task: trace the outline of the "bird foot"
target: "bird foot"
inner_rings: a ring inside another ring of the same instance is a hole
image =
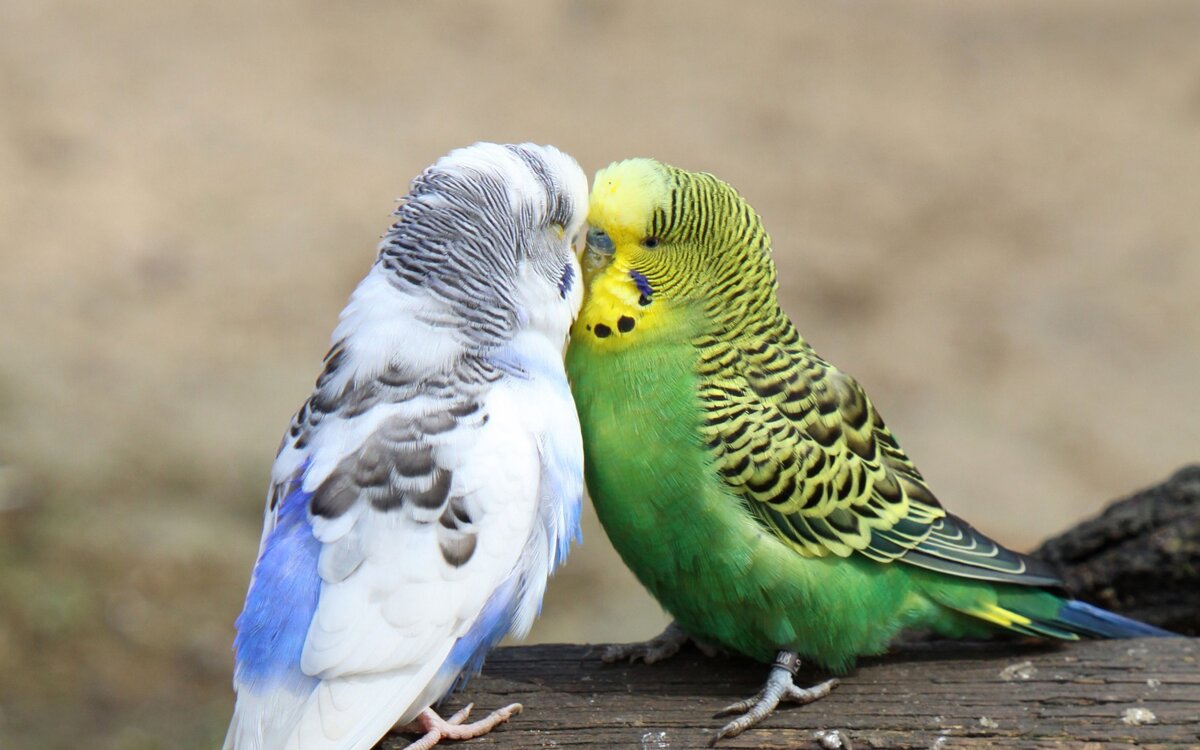
[[[803,705],[827,696],[838,683],[837,679],[831,679],[809,688],[799,688],[792,682],[799,666],[799,658],[794,652],[780,651],[777,655],[768,678],[763,688],[753,697],[731,704],[715,714],[714,718],[736,714],[743,714],[724,726],[709,743],[710,748],[723,738],[735,736],[756,725],[771,714],[780,702],[787,701]]]
[[[405,733],[420,733],[425,735],[408,746],[405,750],[429,750],[437,745],[442,739],[463,740],[482,736],[521,711],[523,707],[518,703],[514,703],[495,711],[485,718],[469,724],[462,723],[469,717],[473,704],[469,704],[448,719],[443,719],[431,709],[426,709],[411,722],[402,726],[395,727],[394,731]]]
[[[632,663],[640,660],[647,664],[662,661],[676,654],[682,646],[691,641],[707,656],[714,656],[718,652],[715,648],[705,643],[696,640],[683,631],[676,623],[672,622],[661,633],[650,640],[625,644],[606,645],[601,654],[601,660],[606,663],[614,663],[624,661]]]

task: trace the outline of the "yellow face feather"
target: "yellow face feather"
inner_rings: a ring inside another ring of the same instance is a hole
[[[649,334],[667,332],[671,323],[682,324],[678,316],[673,316],[667,303],[651,303],[639,288],[627,259],[619,255],[595,274],[587,284],[584,304],[572,330],[572,340],[598,350],[616,350],[639,342],[645,343]]]
[[[670,184],[663,165],[653,160],[641,158],[614,163],[596,174],[590,198],[588,222],[593,226],[602,228],[619,248],[640,241],[648,230],[654,212],[667,206],[670,199]]]
[[[596,174],[590,198],[588,222],[592,228],[602,231],[613,246],[601,254],[589,246],[582,260],[585,289],[585,301],[572,334],[596,349],[618,349],[644,337],[649,332],[659,328],[664,319],[665,304],[651,305],[652,297],[645,293],[645,282],[639,287],[636,266],[639,254],[646,252],[641,246],[655,214],[670,203],[670,181],[662,164],[650,159],[632,159],[614,163]]]

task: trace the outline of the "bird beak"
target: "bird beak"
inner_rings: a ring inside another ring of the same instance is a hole
[[[581,267],[585,290],[589,288],[593,278],[601,272],[612,260],[614,256],[614,245],[610,237],[602,230],[597,227],[590,227],[587,236],[587,243],[581,259]]]

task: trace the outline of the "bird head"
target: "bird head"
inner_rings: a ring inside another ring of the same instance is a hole
[[[355,359],[369,373],[387,365],[394,352],[404,351],[405,368],[417,373],[447,369],[467,353],[482,353],[504,345],[520,332],[529,330],[545,335],[561,347],[582,300],[581,275],[574,246],[586,218],[587,178],[572,157],[550,146],[479,143],[445,155],[415,178],[395,214],[396,219],[381,241],[376,265],[354,294],[334,338],[354,341]]]
[[[595,175],[589,206],[587,244],[583,259],[584,279],[590,288],[598,275],[629,277],[657,303],[697,303],[703,305],[727,305],[750,292],[764,292],[773,299],[775,273],[769,255],[770,243],[759,216],[733,187],[710,174],[681,170],[650,159],[632,159],[612,164]]]

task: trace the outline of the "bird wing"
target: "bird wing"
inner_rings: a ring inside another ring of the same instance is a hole
[[[525,600],[540,573],[539,600],[546,572],[534,569],[540,543],[554,536],[538,529],[545,479],[543,437],[526,381],[487,364],[471,376],[475,389],[426,377],[417,382],[386,372],[364,392],[361,382],[318,409],[314,428],[290,433],[279,456],[268,512],[269,525],[238,630],[238,704],[226,748],[277,747],[340,750],[371,747],[396,721],[407,721],[446,692],[463,669],[512,628],[515,617],[538,610]]]
[[[858,383],[818,356],[787,322],[777,340],[745,339],[732,343],[710,341],[701,350],[701,399],[705,409],[704,433],[723,479],[763,526],[804,556],[861,554],[880,562],[902,562],[958,576],[1031,585],[1058,585],[1059,578],[1043,563],[1005,549],[941,507],[913,462],[907,457]]]

